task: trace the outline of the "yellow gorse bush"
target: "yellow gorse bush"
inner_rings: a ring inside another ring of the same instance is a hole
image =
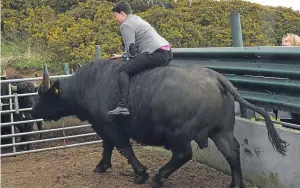
[[[163,36],[172,43],[173,47],[209,47],[213,46],[224,47],[232,45],[230,25],[230,13],[237,10],[241,15],[241,20],[244,44],[246,46],[272,46],[280,44],[282,36],[287,32],[300,34],[300,13],[287,8],[280,8],[268,7],[242,1],[193,0],[191,5],[186,1],[178,1],[174,3],[172,8],[164,8],[161,6],[153,6],[148,10],[136,13],[148,21]],[[72,1],[74,4],[68,10],[62,11],[61,8],[56,8],[49,1],[49,5],[27,4],[20,4],[18,10],[9,3],[3,4],[2,17],[2,36],[4,40],[12,41],[17,39],[22,40],[28,39],[33,46],[39,41],[43,41],[53,60],[64,62],[82,62],[95,59],[95,44],[100,45],[102,58],[107,58],[113,53],[122,53],[122,43],[118,25],[114,19],[111,9],[114,5],[106,1],[93,0],[79,1]]]

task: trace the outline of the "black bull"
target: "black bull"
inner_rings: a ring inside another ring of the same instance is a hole
[[[152,182],[152,187],[160,187],[171,174],[192,158],[191,140],[194,140],[200,148],[207,147],[208,138],[211,138],[230,164],[232,175],[231,187],[244,187],[240,161],[240,146],[233,133],[235,121],[234,104],[234,98],[247,107],[261,114],[265,119],[269,138],[274,148],[285,156],[287,143],[280,138],[268,115],[264,110],[249,103],[240,96],[233,86],[223,75],[199,65],[183,66],[166,66],[146,71],[131,78],[129,93],[129,104],[130,116],[115,116],[107,115],[107,112],[117,106],[118,94],[117,70],[122,62],[117,60],[106,60],[98,62],[91,62],[81,68],[73,75],[67,78],[56,81],[50,86],[48,70],[45,65],[44,78],[39,90],[39,99],[35,104],[32,110],[34,117],[47,119],[55,121],[64,116],[75,115],[83,121],[88,120],[97,134],[103,139],[103,149],[102,158],[95,168],[94,172],[104,172],[111,167],[112,150],[116,147],[124,157],[128,159],[136,175],[134,182],[138,184],[144,183],[149,176],[144,165],[137,159],[131,146],[129,140],[131,138],[143,144],[155,146],[163,146],[171,150],[173,154],[170,160],[157,173]]]
[[[33,83],[31,82],[25,81],[27,82],[12,82],[12,93],[23,94],[30,93],[34,93],[35,91],[35,87]],[[19,104],[19,108],[30,108],[33,106],[34,102],[37,98],[37,96],[28,96],[24,97],[19,97],[18,100]],[[33,119],[30,111],[23,111],[25,112],[21,112],[18,114],[14,113],[13,115],[14,121],[20,121],[31,120]],[[34,122],[29,123],[17,124],[14,126],[21,132],[29,132],[33,131],[33,128]],[[1,95],[4,96],[9,94],[8,87],[8,83],[1,83]],[[6,98],[5,99],[1,99],[1,102],[5,105],[1,107],[3,111],[10,110],[9,106],[6,104],[9,104],[9,100],[10,99]],[[1,117],[1,123],[4,123],[11,122],[10,115],[11,114],[2,114]],[[12,127],[9,126],[5,127],[1,127],[1,134],[3,135],[7,134],[11,134],[11,128]],[[24,77],[19,75],[16,75],[8,77],[4,76],[0,78],[4,80],[8,79],[10,80],[17,79],[23,79]],[[31,136],[26,135],[22,135],[21,138],[21,142],[24,142],[32,140]],[[11,138],[7,138],[5,139],[1,139],[2,144],[10,144],[11,142]],[[42,130],[42,122],[36,122],[38,129],[38,130]],[[32,148],[31,147],[30,144],[27,144],[23,147],[20,148],[28,150]]]

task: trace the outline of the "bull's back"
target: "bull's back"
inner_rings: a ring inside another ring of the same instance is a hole
[[[150,118],[146,121],[159,121],[163,119],[167,120],[172,119],[176,122],[176,119],[192,119],[196,114],[203,113],[212,113],[217,110],[224,99],[224,95],[220,89],[220,85],[216,76],[216,72],[207,69],[201,66],[194,65],[192,66],[168,66],[161,68],[156,68],[138,75],[132,78],[130,88],[129,99],[133,113],[137,114],[144,120]]]

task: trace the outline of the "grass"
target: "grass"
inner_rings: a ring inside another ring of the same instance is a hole
[[[275,117],[274,117],[271,115],[269,115],[271,120],[275,122],[279,122],[278,123],[274,123],[275,126],[281,126],[280,122],[281,122],[279,118],[276,120]],[[261,119],[256,120],[254,117],[250,119],[251,121],[258,122],[264,122],[264,120],[259,120]],[[258,114],[257,113],[257,118],[261,118],[264,119],[264,117],[262,115]]]
[[[31,71],[37,70],[41,70],[44,68],[44,64],[47,63],[49,70],[50,71],[55,74],[63,74],[63,64],[55,61],[51,57],[51,53],[47,52],[44,45],[36,42],[36,46],[29,46],[27,41],[10,42],[6,41],[2,41],[1,46],[1,67],[5,69],[11,68],[22,71],[26,70]]]

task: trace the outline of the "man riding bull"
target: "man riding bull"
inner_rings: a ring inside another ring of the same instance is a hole
[[[125,48],[125,52],[121,55],[117,54],[113,54],[112,59],[124,57],[129,60],[119,67],[119,92],[120,94],[117,108],[108,112],[108,114],[118,114],[129,115],[127,96],[128,96],[129,81],[129,77],[148,69],[168,65],[171,59],[172,55],[171,48],[171,44],[167,40],[160,36],[152,26],[141,18],[139,16],[131,14],[131,9],[130,5],[126,2],[121,1],[114,6],[112,10],[116,19],[120,25],[120,29],[124,44]]]

